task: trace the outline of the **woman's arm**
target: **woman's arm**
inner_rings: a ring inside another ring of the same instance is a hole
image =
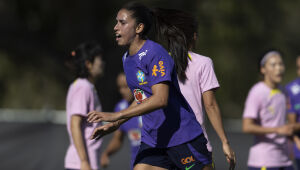
[[[95,128],[93,131],[92,136],[91,134],[90,139],[95,139],[97,140],[110,133],[111,133],[116,130],[119,129],[120,125],[124,123],[129,120],[128,118],[126,119],[121,119],[114,122],[110,122],[106,124]],[[98,119],[99,115],[97,115],[102,113],[103,112],[99,112],[93,111],[95,112],[91,112],[88,114],[89,118],[88,121],[94,116],[95,119],[94,122],[98,122]],[[131,105],[127,108],[131,108],[136,106],[137,105],[138,105],[136,101],[133,101]]]
[[[292,125],[285,125],[277,127],[263,127],[255,123],[255,120],[250,118],[244,118],[243,121],[243,132],[258,135],[263,135],[271,133],[276,133],[280,135],[284,135],[287,136],[292,135],[293,131],[293,129]]]
[[[107,167],[110,161],[109,159],[110,155],[111,155],[118,151],[121,147],[123,143],[124,139],[124,134],[121,130],[117,130],[116,132],[115,130],[113,137],[110,141],[108,146],[103,152],[101,156],[101,166],[103,167]]]
[[[300,124],[298,123],[297,122],[297,115],[294,113],[289,113],[287,117],[288,119],[288,123],[292,125],[293,127],[294,132],[298,132],[299,130],[299,126]],[[300,149],[300,139],[295,133],[292,137],[292,139],[296,145],[297,148]]]
[[[222,121],[220,113],[220,110],[214,95],[214,91],[212,90],[210,90],[203,93],[203,100],[207,115],[214,129],[218,135],[222,142],[223,151],[225,155],[227,160],[234,169],[235,166],[235,154],[231,148],[230,146],[224,130]]]
[[[167,106],[168,102],[169,91],[169,87],[168,83],[164,82],[153,85],[152,87],[151,87],[153,95],[148,98],[142,102],[143,103],[128,108],[116,113],[110,114],[112,113],[98,112],[94,111],[89,113],[88,116],[88,121],[91,122],[98,122],[103,121],[114,122],[118,120],[129,119],[133,117],[142,115],[164,107]]]
[[[289,113],[287,117],[288,118],[288,122],[293,125],[293,128],[294,132],[299,132],[300,130],[300,123],[298,122],[297,121],[297,114],[295,113]]]
[[[83,121],[83,117],[78,115],[75,115],[71,116],[71,132],[74,144],[80,159],[81,163],[81,169],[91,169],[89,162],[86,148],[83,135],[82,132],[81,125]]]
[[[210,90],[203,93],[203,100],[207,115],[212,125],[219,137],[223,144],[224,143],[228,143],[228,140],[225,134],[221,117],[220,112],[220,110],[214,95],[214,91]]]
[[[153,95],[149,97],[149,98],[145,100],[140,104],[139,104],[134,107],[129,108],[121,111],[120,113],[119,111],[120,117],[121,119],[125,118],[129,118],[142,115],[167,106],[168,102],[169,91],[169,87],[168,83],[160,83],[153,85],[151,88]]]

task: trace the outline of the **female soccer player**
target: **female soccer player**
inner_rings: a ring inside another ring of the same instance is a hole
[[[134,117],[129,120],[123,124],[121,125],[119,129],[115,131],[112,139],[109,143],[108,147],[104,150],[101,156],[101,165],[102,167],[106,167],[109,165],[110,161],[109,157],[120,149],[122,144],[123,144],[124,135],[127,135],[129,139],[131,146],[131,169],[133,169],[133,164],[138,150],[140,145],[141,139],[141,133],[142,121],[141,116],[137,116],[139,117]],[[128,86],[127,87],[126,77],[124,73],[120,73],[117,78],[117,83],[119,90],[120,94],[121,94],[123,99],[118,103],[113,111],[118,112],[127,108],[133,102],[134,98]]]
[[[95,81],[103,72],[102,50],[101,46],[95,43],[91,42],[88,43],[84,43],[78,46],[75,50],[71,52],[70,60],[68,63],[71,68],[75,73],[76,79],[70,86],[68,91],[66,104],[67,122],[67,129],[69,134],[70,142],[65,158],[65,168],[68,169],[94,170],[99,169],[100,151],[101,141],[97,142],[89,140],[90,135],[95,127],[100,124],[94,123],[88,123],[86,120],[88,112],[95,110],[101,111],[101,105],[94,85]]]
[[[183,95],[193,110],[199,123],[200,123],[204,134],[208,141],[207,146],[208,150],[212,153],[212,148],[209,142],[204,125],[204,107],[209,119],[221,140],[225,156],[228,151],[232,150],[229,145],[228,140],[225,134],[223,127],[219,108],[215,98],[214,91],[220,86],[214,72],[212,60],[209,58],[195,53],[191,51],[195,45],[195,43],[197,36],[198,24],[195,18],[191,15],[182,11],[171,9],[167,9],[168,15],[163,15],[167,10],[157,9],[156,12],[160,16],[165,16],[165,20],[168,21],[161,24],[156,24],[159,26],[157,34],[165,40],[168,44],[169,50],[176,54],[176,51],[183,52],[182,58],[174,58],[179,68],[182,68],[182,75],[186,77],[179,82],[180,89]],[[175,27],[181,32],[175,40],[164,35],[168,27]],[[172,47],[175,41],[183,48],[177,49]],[[180,42],[180,38],[186,40]],[[163,21],[161,18],[157,21]],[[230,161],[227,156],[227,161]]]
[[[248,160],[248,164],[249,170],[271,169],[272,170],[293,170],[292,163],[288,156],[287,136],[291,135],[293,131],[292,125],[285,125],[286,117],[286,101],[284,95],[279,88],[279,84],[281,83],[285,67],[284,66],[280,53],[272,51],[264,55],[260,63],[260,70],[264,77],[263,81],[256,83],[251,89],[246,100],[243,116],[243,132],[255,135],[254,145],[250,148]]]
[[[294,154],[296,162],[298,169],[300,169],[300,133],[299,135],[300,127],[300,77],[300,56],[298,56],[296,60],[296,62],[298,78],[294,80],[286,85],[286,91],[288,99],[288,117],[289,123],[293,124],[295,133],[295,135],[293,135],[293,139],[295,144],[294,147]]]
[[[123,64],[128,84],[134,94],[136,102],[131,105],[128,109],[113,114],[101,112],[93,112],[89,113],[88,121],[92,122],[105,121],[110,121],[113,123],[97,128],[94,132],[92,138],[103,135],[115,129],[121,123],[132,117],[142,115],[143,124],[142,133],[142,142],[137,156],[135,162],[134,170],[171,169],[177,168],[190,170],[199,169],[212,169],[211,162],[211,154],[207,149],[206,145],[207,141],[203,134],[202,129],[195,117],[194,113],[182,95],[179,88],[177,76],[182,79],[182,73],[175,59],[175,64],[168,52],[160,45],[152,41],[147,39],[146,35],[150,28],[152,21],[152,12],[146,7],[137,3],[129,3],[119,10],[117,17],[117,23],[115,27],[117,45],[124,46],[128,46],[128,50],[123,57]],[[178,33],[176,28],[170,28],[169,36],[177,37]],[[233,154],[229,150],[227,154],[230,159],[233,159]],[[170,52],[176,57],[184,54]],[[181,48],[179,44],[173,47]]]

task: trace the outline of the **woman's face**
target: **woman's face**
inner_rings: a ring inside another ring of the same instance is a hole
[[[126,78],[127,77],[123,74],[120,74],[117,78],[117,86],[118,84],[119,91],[122,96],[122,98],[129,102],[131,102],[133,99],[133,95],[131,91],[127,85]]]
[[[91,76],[94,78],[96,78],[102,75],[103,73],[104,67],[104,63],[101,57],[100,56],[96,56],[94,59],[94,62],[93,63],[89,62],[87,62],[87,67],[89,71]]]
[[[279,84],[282,80],[285,69],[281,56],[277,55],[271,55],[267,60],[265,64],[261,69],[262,74],[264,75],[264,79],[266,80],[266,79],[275,84]]]
[[[116,18],[117,22],[117,23],[114,28],[116,39],[118,45],[123,46],[128,45],[133,41],[136,36],[136,20],[130,16],[133,15],[131,14],[133,13],[125,9],[121,9],[118,13]]]

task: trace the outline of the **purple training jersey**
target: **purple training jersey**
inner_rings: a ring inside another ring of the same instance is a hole
[[[120,126],[120,129],[122,132],[127,134],[129,141],[130,139],[131,149],[131,169],[133,169],[132,167],[137,153],[140,145],[141,140],[141,136],[142,120],[141,116],[137,116],[139,117],[134,117],[129,120]],[[118,112],[127,108],[128,108],[129,104],[126,100],[123,99],[118,103],[117,104],[114,111],[117,112]]]
[[[300,122],[300,78],[299,78],[295,80],[286,85],[286,92],[288,99],[288,106],[287,110],[288,114],[296,114],[297,118],[297,122]],[[294,153],[296,158],[299,159],[300,159],[300,153],[299,148],[298,150],[296,146],[294,146]],[[300,137],[300,134],[297,135]]]
[[[160,45],[150,40],[147,40],[141,49],[135,55],[129,56],[127,52],[123,57],[123,65],[127,80],[127,83],[129,87],[134,94],[135,99],[138,103],[142,103],[144,99],[148,98],[152,96],[152,91],[151,87],[156,84],[164,82],[168,82],[169,86],[169,92],[168,105],[164,108],[156,110],[142,116],[143,123],[142,134],[142,142],[143,142],[153,147],[162,148],[171,147],[190,141],[203,133],[200,125],[197,121],[191,108],[186,101],[180,91],[178,83],[176,71],[174,67],[174,61],[165,49]]]

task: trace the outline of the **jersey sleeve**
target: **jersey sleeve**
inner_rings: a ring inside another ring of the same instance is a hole
[[[244,111],[243,114],[243,118],[251,118],[255,119],[258,118],[259,114],[260,106],[260,95],[258,91],[252,88],[249,93],[246,100],[245,105]]]
[[[212,60],[208,58],[207,62],[201,67],[199,67],[200,71],[199,72],[199,81],[201,89],[202,94],[203,93],[207,91],[212,89],[220,87],[219,86],[219,84],[217,78],[215,74]]]
[[[152,57],[152,59],[149,63],[148,67],[149,79],[149,85],[152,86],[161,82],[167,81],[171,81],[172,73],[174,65],[172,59],[168,54],[169,53],[160,53]]]
[[[70,113],[72,115],[80,115],[86,117],[89,110],[89,106],[91,101],[92,93],[90,88],[88,87],[83,86],[79,88],[73,93],[76,93],[71,96],[73,96],[71,100]]]

